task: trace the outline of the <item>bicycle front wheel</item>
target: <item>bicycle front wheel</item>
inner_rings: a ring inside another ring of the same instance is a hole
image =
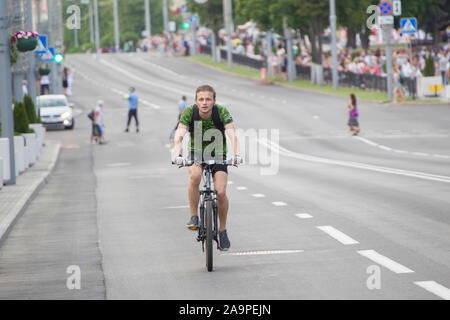
[[[205,249],[206,257],[206,263],[207,269],[209,272],[213,270],[213,216],[213,212],[212,201],[208,201],[206,202],[205,211],[205,216],[206,238],[206,251]]]

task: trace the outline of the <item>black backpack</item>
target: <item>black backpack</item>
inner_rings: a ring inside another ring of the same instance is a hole
[[[212,109],[212,119],[216,128],[221,131],[223,135],[225,130],[224,125],[220,119],[219,112],[217,105],[214,105]],[[201,121],[201,119],[199,113],[199,109],[197,105],[194,105],[193,116],[192,114],[192,119],[189,126],[189,132],[194,132],[194,125],[195,121]]]
[[[94,120],[94,110],[93,110],[86,116],[92,121]]]

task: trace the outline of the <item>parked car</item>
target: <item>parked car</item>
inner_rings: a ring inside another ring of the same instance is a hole
[[[43,95],[37,97],[37,105],[42,123],[46,128],[54,129],[58,128],[73,129],[75,124],[75,119],[73,118],[72,105],[69,104],[65,95]]]

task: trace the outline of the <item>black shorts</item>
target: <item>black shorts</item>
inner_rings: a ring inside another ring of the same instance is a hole
[[[228,169],[227,171],[228,166],[223,164],[215,164],[214,166],[213,164],[211,171],[213,175],[214,176],[216,172],[220,171],[224,172],[228,174]],[[196,160],[200,157],[195,157],[193,150],[192,152],[191,150],[189,159],[192,160]],[[226,160],[226,155],[223,155],[223,160]],[[204,160],[203,158],[202,160]]]

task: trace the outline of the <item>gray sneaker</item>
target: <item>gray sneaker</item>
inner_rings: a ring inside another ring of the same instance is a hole
[[[188,221],[186,225],[189,229],[193,230],[197,230],[199,226],[199,217],[197,216],[191,216],[190,220]]]
[[[223,231],[219,231],[219,250],[224,251],[228,251],[230,247],[230,242],[227,235],[227,231],[225,230]]]

